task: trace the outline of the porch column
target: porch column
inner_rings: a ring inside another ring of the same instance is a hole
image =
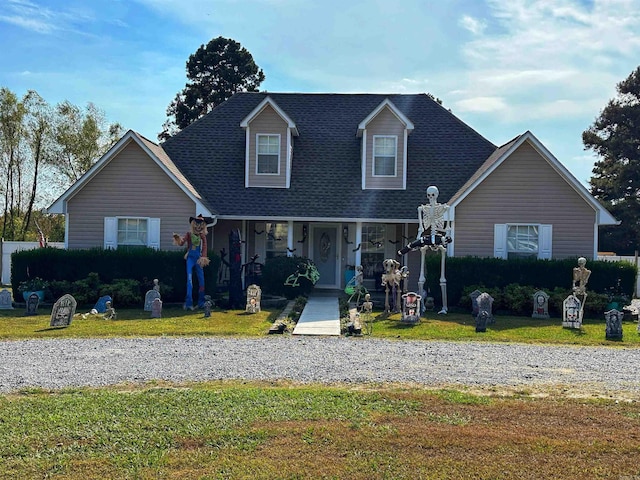
[[[362,248],[361,250],[362,236],[362,222],[358,221],[356,223],[355,244],[357,249],[355,253],[355,265],[361,265],[361,256]]]
[[[294,222],[291,220],[288,221],[287,238],[287,256],[289,257],[293,256],[294,244]]]

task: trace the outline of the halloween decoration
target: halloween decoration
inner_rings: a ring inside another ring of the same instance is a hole
[[[187,289],[184,308],[193,310],[193,269],[195,268],[199,286],[198,295],[198,307],[203,307],[205,293],[204,276],[203,267],[208,266],[210,262],[207,256],[207,220],[201,214],[197,217],[190,217],[190,231],[181,237],[178,233],[173,233],[173,240],[174,244],[180,246],[187,245],[187,249],[185,254],[187,278]]]

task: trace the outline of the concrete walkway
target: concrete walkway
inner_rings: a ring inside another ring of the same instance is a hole
[[[326,296],[312,295],[308,299],[303,311],[292,333],[294,335],[321,335],[340,336],[340,322],[338,298],[334,296]]]

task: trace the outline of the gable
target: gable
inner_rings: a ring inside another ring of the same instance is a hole
[[[553,167],[530,142],[524,142],[512,151],[506,160],[500,163],[470,191],[464,197],[455,207],[455,256],[471,255],[476,256],[493,256],[495,226],[507,224],[534,225],[553,225],[553,257],[560,258],[581,255],[592,257],[595,239],[596,209],[585,200]]]
[[[367,124],[362,134],[363,150],[363,157],[362,161],[363,189],[404,189],[406,185],[407,143],[407,127],[389,107],[385,106]],[[389,143],[393,146],[395,157],[395,167],[392,171],[380,173],[376,164],[376,146],[380,145],[381,141]]]
[[[292,147],[288,124],[275,109],[272,105],[266,104],[256,116],[246,123],[246,187],[255,187],[287,188],[290,176],[290,159],[289,152]],[[258,145],[261,138],[277,142],[277,173],[260,171],[259,163],[259,155],[260,151]]]
[[[196,208],[192,199],[187,196],[146,153],[136,142],[130,142],[125,146],[79,190],[68,199],[66,210],[68,220],[67,244],[74,248],[85,248],[103,245],[104,219],[108,217],[121,217],[162,218],[160,237],[161,249],[171,246],[171,232],[184,230],[185,213],[194,212]]]

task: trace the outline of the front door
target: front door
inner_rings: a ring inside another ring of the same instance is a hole
[[[338,265],[340,252],[339,251],[340,246],[337,241],[338,237],[338,227],[329,225],[317,225],[312,227],[312,247],[311,258],[317,267],[320,277],[315,286],[319,288],[340,288],[338,275],[339,271]]]

